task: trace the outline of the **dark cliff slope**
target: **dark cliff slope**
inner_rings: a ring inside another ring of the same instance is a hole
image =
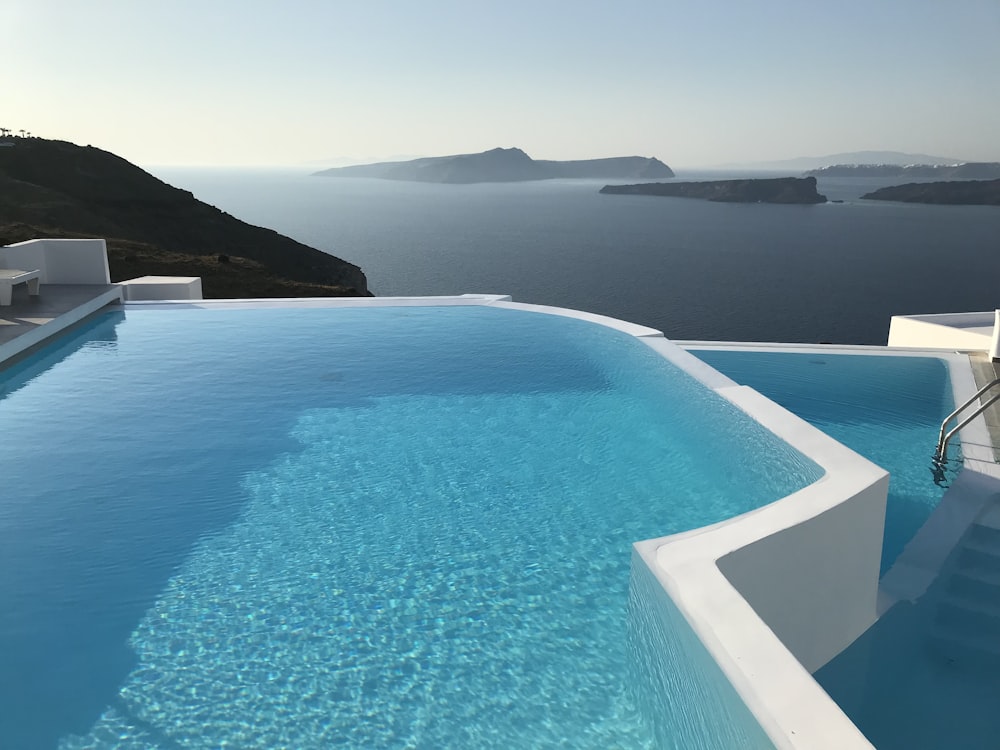
[[[992,180],[974,180],[943,182],[913,183],[883,188],[861,196],[862,199],[937,204],[964,205],[1000,205],[1000,179]]]
[[[602,188],[600,192],[605,194],[636,195],[695,198],[718,202],[735,202],[801,204],[825,203],[827,198],[817,192],[815,177],[793,178],[781,178],[725,180],[698,182],[670,183],[646,183],[630,185],[609,185]]]
[[[675,176],[667,165],[655,158],[637,157],[626,157],[573,161],[557,161],[535,160],[518,148],[499,148],[480,153],[425,158],[401,162],[386,162],[329,169],[314,173],[319,176],[350,177],[363,177],[396,180],[458,184],[527,181],[562,178],[635,179],[669,178]]]
[[[252,226],[194,198],[190,192],[174,188],[119,157],[96,148],[36,138],[14,138],[11,146],[0,147],[0,243],[19,241],[27,233],[66,237],[85,236],[109,238],[109,261],[114,281],[141,274],[202,275],[206,296],[269,296],[293,293],[313,296],[336,295],[368,295],[366,278],[358,267],[265,228]],[[210,277],[219,272],[219,285]]]

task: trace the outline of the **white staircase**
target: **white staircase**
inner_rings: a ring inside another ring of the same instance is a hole
[[[994,670],[1000,666],[1000,506],[993,504],[971,526],[947,562],[930,594],[937,600],[928,638],[928,645],[932,653],[954,666]]]

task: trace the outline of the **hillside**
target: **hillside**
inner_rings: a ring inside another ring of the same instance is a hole
[[[386,162],[327,169],[314,174],[318,176],[333,177],[362,177],[394,180],[458,184],[529,181],[563,178],[620,179],[649,179],[670,178],[675,175],[670,168],[658,159],[634,156],[572,161],[535,160],[518,148],[497,148],[480,153],[424,158],[399,162]]]
[[[114,154],[65,142],[32,138],[13,138],[10,146],[0,147],[0,245],[36,237],[106,237],[113,282],[145,274],[202,276],[204,293],[208,297],[299,296],[368,296],[367,281],[359,267],[265,228],[253,226],[195,198],[190,192],[174,188]]]

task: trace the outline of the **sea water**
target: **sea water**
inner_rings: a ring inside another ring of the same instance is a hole
[[[676,339],[885,344],[891,315],[992,309],[996,304],[994,279],[1000,277],[1000,208],[989,206],[938,206],[862,201],[859,196],[894,181],[876,178],[819,178],[819,190],[837,203],[814,205],[721,204],[689,199],[600,195],[601,182],[561,180],[510,184],[444,185],[310,176],[308,170],[223,170],[152,168],[156,175],[250,223],[266,226],[362,266],[376,295],[428,295],[479,292],[512,294],[515,300],[588,310],[651,326]],[[726,178],[732,173],[680,173],[677,180]]]

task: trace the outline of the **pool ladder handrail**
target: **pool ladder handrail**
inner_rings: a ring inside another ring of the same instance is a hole
[[[998,393],[985,402],[980,404],[973,413],[964,419],[956,426],[946,433],[948,422],[957,416],[992,388],[1000,383],[1000,376],[985,385],[970,398],[947,416],[941,424],[935,457],[939,461],[946,459],[945,454],[948,443],[955,434],[988,408],[1000,399],[1000,393]]]

